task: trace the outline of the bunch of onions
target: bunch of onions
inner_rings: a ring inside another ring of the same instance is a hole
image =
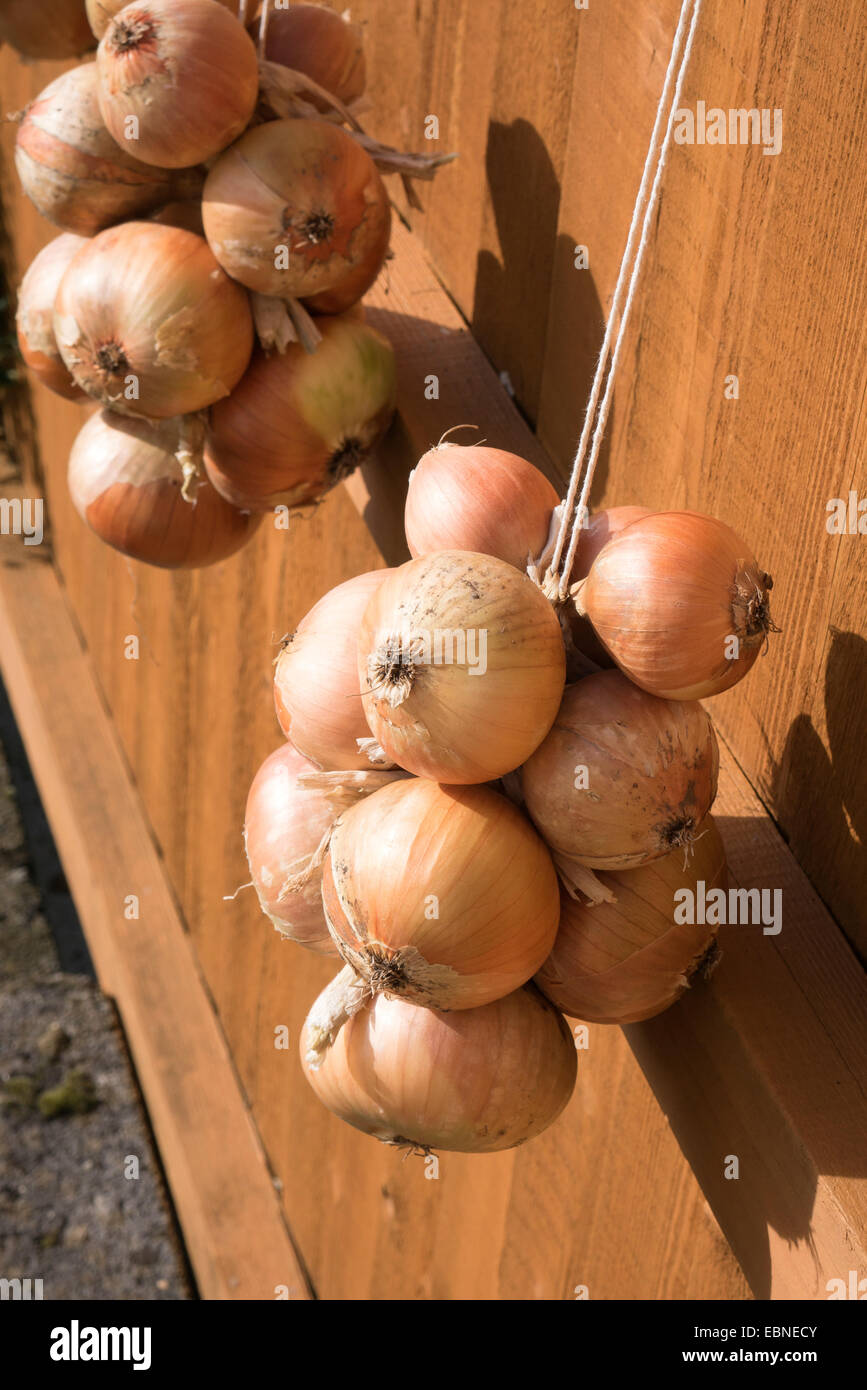
[[[95,46],[82,0],[2,0],[0,7],[0,42],[7,42],[25,57],[35,60],[75,58]]]
[[[641,688],[667,700],[703,699],[730,688],[749,671],[772,628],[769,598],[772,581],[752,557],[749,547],[724,522],[692,512],[660,512],[635,521],[603,546],[586,576],[573,591],[578,612],[587,616],[601,641],[619,667]]]
[[[341,955],[374,993],[384,992],[414,1004],[443,1009],[469,1009],[498,999],[530,979],[553,947],[559,919],[559,885],[549,853],[527,820],[508,799],[487,787],[449,787],[411,777],[386,786],[346,812],[335,825],[322,875],[322,896],[330,931]]]
[[[250,289],[270,297],[302,299],[317,312],[338,312],[358,300],[374,281],[385,259],[390,235],[390,206],[382,180],[370,156],[343,128],[319,119],[284,119],[254,127],[216,161],[207,178],[202,199],[205,233],[216,257],[228,273]]]
[[[57,394],[71,400],[86,399],[85,394],[72,378],[61,357],[54,334],[53,323],[55,299],[60,282],[72,259],[86,243],[85,239],[72,234],[62,234],[42,249],[34,259],[24,277],[19,290],[16,320],[18,341],[23,358],[42,384]]]
[[[532,463],[512,453],[479,445],[464,446],[442,441],[420,459],[410,478],[405,509],[405,531],[412,557],[426,556],[438,550],[461,550],[493,555],[522,570],[542,551],[547,541],[552,513],[559,500],[554,486]]]
[[[70,454],[68,480],[72,499],[80,515],[100,539],[127,556],[165,569],[200,568],[227,558],[245,544],[261,519],[234,509],[219,496],[205,479],[198,480],[192,492],[177,454],[179,440],[178,421],[150,422],[103,411],[92,416],[79,433]]]
[[[324,915],[321,896],[321,868],[317,853],[340,812],[401,774],[373,771],[350,773],[323,774],[288,741],[266,758],[253,780],[247,800],[244,834],[245,848],[253,882],[262,910],[282,936],[318,953],[337,955]]]
[[[237,18],[216,0],[134,0],[112,19],[100,42],[97,56],[100,107],[106,126],[121,147],[134,150],[138,158],[149,164],[177,168],[197,164],[215,156],[246,130],[258,100],[258,62],[254,44]]]
[[[569,861],[593,868],[613,869],[635,867],[679,849],[686,856],[717,791],[718,748],[710,717],[697,702],[663,701],[635,687],[616,669],[595,673],[568,687],[550,733],[521,770],[521,786],[526,808],[553,853],[567,883]]]
[[[562,1016],[530,985],[485,1006],[457,1014],[417,1009],[401,1000],[378,996],[346,1021],[329,1044],[323,1041],[320,1018],[334,1013],[333,995],[352,990],[352,981],[342,972],[314,1005],[301,1036],[301,1060],[307,1079],[321,1102],[340,1119],[383,1142],[423,1153],[432,1149],[471,1153],[488,1153],[515,1147],[545,1130],[565,1108],[574,1087],[578,1065],[574,1045]]]
[[[232,503],[254,510],[268,510],[280,504],[296,508],[316,501],[355,469],[367,457],[385,433],[393,416],[396,399],[394,351],[386,338],[352,314],[318,321],[323,339],[311,355],[298,343],[290,344],[285,353],[268,355],[258,350],[246,374],[229,398],[212,409],[205,463],[214,486]]]
[[[278,720],[283,732],[314,765],[327,770],[362,769],[371,767],[364,746],[371,740],[362,705],[357,664],[357,633],[368,602],[389,571],[377,570],[357,576],[333,588],[306,614],[280,654],[275,667],[274,694]]]
[[[253,325],[247,295],[218,267],[205,241],[186,231],[149,222],[130,222],[102,232],[79,251],[64,276],[57,295],[54,328],[61,355],[77,384],[107,407],[126,413],[164,419],[200,410],[228,394],[242,376],[253,348]]]
[[[294,3],[287,8],[271,9],[263,57],[268,60],[302,73],[347,106],[363,96],[366,84],[366,67],[360,27],[351,23],[334,11],[317,4]],[[328,111],[329,105],[315,93],[305,92],[303,97],[318,110]]]
[[[639,868],[600,874],[613,899],[589,907],[563,894],[560,926],[554,948],[534,980],[542,991],[563,1012],[591,1022],[625,1025],[655,1016],[681,996],[699,971],[708,972],[716,962],[715,927],[689,922],[690,913],[680,910],[685,900],[674,896],[682,891],[696,895],[702,882],[706,893],[727,887],[727,872],[724,846],[712,817],[706,818],[687,866],[679,850]]]
[[[129,4],[131,0],[85,0],[86,13],[92,31],[98,40],[102,38],[115,15]],[[223,6],[246,24],[253,16],[258,0],[217,0]]]
[[[512,771],[529,757],[551,728],[562,697],[565,675],[564,651],[558,620],[540,588],[506,561],[486,555],[455,551],[442,551],[406,563],[388,576],[370,600],[359,634],[359,671],[368,725],[389,760],[420,776],[455,784],[486,782]]]
[[[16,133],[15,162],[22,188],[39,212],[62,230],[88,236],[124,219],[139,216],[176,197],[192,196],[201,188],[202,174],[196,170],[173,171],[148,165],[135,158],[127,142],[120,148],[106,128],[99,110],[97,67],[91,62],[62,73],[27,107]]]
[[[586,526],[581,530],[577,552],[571,573],[571,579],[576,582],[586,576],[599,553],[605,544],[634,521],[651,514],[649,509],[636,506],[623,506],[601,510],[593,515]],[[578,613],[573,602],[567,601],[562,610],[562,620],[572,648],[598,666],[604,668],[613,666],[614,662],[596,635],[588,619]],[[579,674],[588,674],[586,669]]]

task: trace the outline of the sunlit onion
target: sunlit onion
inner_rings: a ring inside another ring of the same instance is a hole
[[[102,37],[115,15],[128,4],[131,0],[85,0],[87,15],[92,31],[98,40]],[[217,0],[222,5],[245,23],[251,19],[259,0]]]
[[[19,346],[25,362],[42,384],[59,395],[71,400],[87,399],[85,393],[77,386],[62,359],[54,336],[53,321],[55,299],[60,282],[71,260],[85,243],[85,239],[72,234],[63,234],[49,243],[37,254],[26,273],[19,289],[16,323]]]
[[[636,506],[625,506],[605,509],[595,513],[581,531],[578,548],[571,575],[573,582],[584,578],[604,545],[634,521],[651,514],[649,509]],[[567,602],[561,611],[572,648],[601,668],[608,668],[615,664],[594,631],[588,617],[579,615],[573,602]],[[589,673],[584,670],[576,673],[576,677]]]
[[[303,73],[347,106],[363,95],[367,81],[361,29],[336,12],[318,4],[292,3],[287,9],[272,6],[263,56],[268,60]],[[328,110],[327,104],[314,93],[304,92],[304,99],[319,110]]]

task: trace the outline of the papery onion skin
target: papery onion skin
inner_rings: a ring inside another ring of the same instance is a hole
[[[107,128],[121,147],[128,149],[146,163],[175,168],[198,164],[218,154],[243,132],[252,117],[258,97],[258,64],[255,47],[243,27],[218,0],[135,0],[116,15],[100,41],[97,58],[100,82],[100,108]]]
[[[128,4],[131,0],[85,0],[87,15],[92,31],[97,39],[101,39],[115,15]],[[252,16],[256,7],[257,0],[244,0],[243,22],[246,23]],[[217,1],[238,18],[240,9],[239,0],[219,0]]]
[[[49,84],[26,109],[16,134],[15,164],[24,192],[42,215],[61,229],[88,237],[122,220],[142,215],[173,197],[194,193],[202,178],[196,170],[172,171],[144,164],[127,148],[120,148],[107,130],[99,110],[97,65],[89,62],[66,72]]]
[[[86,422],[73,445],[69,462],[69,489],[77,511],[100,539],[129,557],[166,569],[196,569],[226,559],[247,542],[261,519],[234,510],[201,478],[193,487],[194,503],[182,497],[183,472],[173,453],[178,437],[178,421],[146,422],[104,411],[96,413]]]
[[[385,259],[390,236],[390,205],[382,180],[370,156],[345,130],[329,122],[311,119],[287,119],[268,122],[249,131],[212,166],[203,195],[203,220],[208,241],[226,271],[249,288],[271,297],[306,299],[314,309],[348,308],[340,292],[350,279],[356,300],[373,283]],[[338,296],[317,304],[317,295]]]
[[[367,769],[372,765],[364,752],[359,751],[357,740],[371,737],[361,701],[356,654],[358,628],[369,600],[390,570],[383,569],[360,574],[330,590],[303,618],[276,661],[274,681],[275,708],[282,731],[317,766],[326,770]]]
[[[411,555],[415,558],[440,550],[461,550],[493,555],[522,570],[543,551],[548,535],[552,513],[560,500],[554,487],[541,471],[522,457],[502,450],[479,445],[464,446],[442,442],[421,457],[410,478],[405,509],[405,530]]]
[[[688,988],[695,973],[715,962],[716,926],[675,923],[675,893],[684,889],[695,892],[698,881],[704,881],[706,892],[727,887],[728,877],[724,847],[712,816],[703,822],[687,867],[680,849],[640,868],[600,873],[600,878],[617,900],[588,906],[562,892],[561,922],[553,951],[534,979],[544,994],[563,1012],[590,1022],[628,1025],[657,1015],[677,1000]]]
[[[362,96],[366,85],[366,68],[360,26],[350,23],[334,11],[320,5],[293,2],[288,8],[271,10],[264,53],[265,59],[303,73],[348,106]],[[319,110],[328,111],[326,103],[315,94],[304,92],[304,99]]]
[[[576,606],[589,617],[596,633],[618,666],[640,687],[665,699],[702,699],[729,689],[749,671],[772,629],[769,598],[772,581],[752,557],[749,547],[724,522],[692,512],[659,512],[633,523],[602,548],[579,592]],[[732,658],[725,653],[732,637],[738,638],[738,655]]]
[[[254,510],[270,510],[279,505],[302,507],[319,499],[363,462],[388,430],[396,404],[395,353],[387,339],[353,314],[317,321],[324,338],[311,355],[298,343],[290,344],[284,354],[256,351],[246,374],[229,398],[212,408],[205,463],[214,486],[232,503]]]
[[[699,825],[710,808],[717,789],[719,755],[710,715],[696,702],[661,701],[636,687],[618,670],[609,670],[590,675],[568,687],[550,733],[521,769],[521,786],[527,810],[551,850],[592,868],[629,868],[662,856],[679,847],[687,852]]]
[[[221,271],[204,240],[185,230],[148,222],[132,222],[104,231],[85,245],[71,263],[57,293],[54,329],[61,355],[79,386],[112,411],[151,418],[168,418],[198,411],[228,394],[244,373],[254,344],[252,320],[247,294]]]
[[[573,1092],[578,1062],[573,1040],[561,1015],[531,986],[479,1008],[456,1013],[419,1010],[404,1001],[378,996],[342,1026],[318,1069],[308,1063],[308,1028],[301,1032],[301,1058],[306,1077],[322,1104],[346,1123],[383,1142],[420,1151],[437,1150],[472,1153],[489,1153],[512,1148],[540,1134],[561,1114]]]
[[[82,0],[2,0],[0,7],[0,42],[7,42],[26,58],[34,60],[44,60],[76,58],[95,46],[84,9]]]
[[[336,824],[323,870],[323,901],[330,930],[341,955],[374,989],[429,1007],[466,1010],[487,1003],[518,988],[538,969],[553,945],[559,918],[558,882],[550,856],[532,826],[509,800],[487,787],[445,787],[416,777],[385,787],[348,811]]]
[[[86,395],[75,382],[64,363],[57,346],[53,328],[54,304],[60,282],[72,259],[85,243],[85,239],[72,234],[63,234],[46,245],[36,256],[25,274],[19,290],[16,320],[18,343],[25,362],[42,384],[57,394],[69,400],[86,400]]]
[[[565,680],[565,660],[559,622],[540,589],[503,559],[468,552],[444,551],[406,563],[391,574],[370,601],[359,636],[359,668],[365,712],[371,731],[391,760],[417,775],[456,784],[492,781],[519,766],[542,741],[555,719]],[[439,655],[453,660],[425,660],[424,641],[431,642],[430,656],[436,656],[437,633],[441,641]]]

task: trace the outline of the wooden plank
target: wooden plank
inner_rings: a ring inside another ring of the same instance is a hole
[[[125,1029],[152,1121],[201,1295],[213,1299],[273,1299],[282,1285],[294,1300],[310,1297],[306,1279],[285,1226],[263,1151],[150,831],[52,565],[4,539],[0,562],[0,665],[103,988],[120,1001]],[[139,903],[136,920],[126,919],[131,897]]]

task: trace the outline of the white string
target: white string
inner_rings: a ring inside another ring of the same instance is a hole
[[[650,228],[658,199],[662,175],[671,146],[674,122],[693,46],[702,0],[683,0],[680,15],[622,260],[604,338],[596,368],[549,571],[557,580],[558,598],[565,598],[594,474],[609,413],[614,379],[649,237]],[[577,507],[575,501],[594,420],[595,424],[583,485]],[[640,222],[641,232],[622,311],[621,306]],[[571,522],[572,534],[565,562],[561,567],[563,546]],[[597,408],[610,352],[611,357],[604,395],[597,415]],[[665,133],[660,146],[660,132],[665,121]],[[618,324],[613,353],[610,345]],[[683,41],[688,21],[689,31],[685,46]],[[670,95],[674,80],[674,95]]]

